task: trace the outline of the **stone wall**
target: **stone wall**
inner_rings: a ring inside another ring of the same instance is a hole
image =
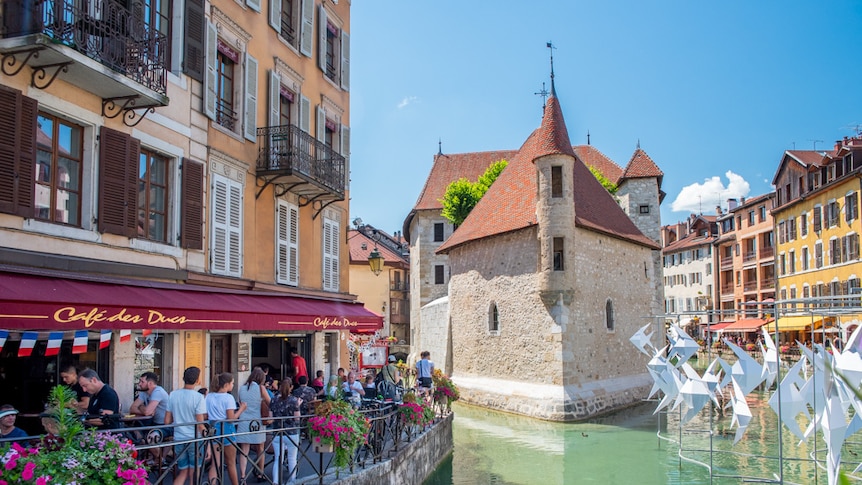
[[[417,437],[414,441],[404,444],[398,454],[391,459],[366,469],[360,470],[348,477],[337,480],[326,480],[322,483],[337,485],[386,485],[421,484],[453,450],[452,423],[454,415],[450,414],[431,429]]]
[[[441,369],[447,376],[452,374],[452,362],[449,317],[449,300],[447,296],[433,301],[421,309],[422,326],[418,331],[418,337],[413,346],[418,359],[419,352],[426,350],[431,353],[431,359],[437,369]]]
[[[439,255],[434,252],[443,242],[434,242],[434,223],[444,223],[444,241],[453,233],[453,225],[440,215],[440,210],[421,210],[416,213],[410,225],[410,277],[411,341],[412,353],[417,355],[421,351],[416,344],[422,324],[421,308],[430,302],[446,295],[448,291],[448,284],[450,273],[448,256],[444,254]],[[444,284],[435,284],[435,265],[444,265]]]

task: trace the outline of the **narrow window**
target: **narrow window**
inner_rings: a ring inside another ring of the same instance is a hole
[[[292,115],[295,98],[295,94],[292,92],[281,87],[281,91],[279,97],[279,126],[290,126],[292,121]]]
[[[551,196],[554,198],[558,198],[563,197],[563,181],[562,166],[551,166]]]
[[[607,300],[606,305],[606,326],[608,331],[614,331],[615,326],[614,317],[614,313],[613,304],[611,300]],[[690,306],[691,302],[689,298],[687,301],[687,306]]]
[[[226,53],[227,49],[220,48],[217,57],[217,73],[218,77],[216,91],[217,98],[216,103],[216,122],[231,131],[235,130],[237,116],[234,104],[234,87],[235,67],[237,60],[233,56],[239,54],[230,53]],[[219,48],[222,45],[220,41]]]
[[[142,149],[139,158],[139,165],[138,194],[137,198],[138,206],[137,233],[138,237],[163,242],[167,242],[169,175],[169,162],[167,158],[148,150]]]
[[[434,226],[434,242],[442,242],[444,239],[444,223],[435,223]]]
[[[444,284],[444,266],[442,265],[435,265],[434,270],[435,270],[435,274],[434,278],[437,285]]]
[[[564,271],[564,238],[560,237],[554,237],[553,240],[553,271]]]
[[[858,194],[854,192],[855,193],[845,196],[845,220],[848,222],[852,221],[857,218],[858,214]]]
[[[38,144],[36,173],[35,200],[35,217],[42,220],[73,225],[80,225],[80,215],[83,131],[81,127],[44,113],[40,113],[37,120],[38,132],[37,140]]]
[[[294,0],[281,0],[281,6],[280,33],[282,37],[288,41],[288,43],[295,47],[297,46],[297,22],[296,14],[294,10]]]
[[[499,324],[499,316],[498,309],[496,303],[491,303],[489,314],[489,332],[492,334],[499,334],[500,327]]]
[[[332,23],[327,23],[326,42],[326,46],[325,73],[328,78],[334,81],[337,79],[336,54],[336,41],[339,37],[338,29]]]

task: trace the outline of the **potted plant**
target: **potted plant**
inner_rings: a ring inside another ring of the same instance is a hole
[[[429,424],[434,420],[435,414],[434,410],[429,406],[414,402],[405,402],[398,406],[398,410],[402,423],[415,429],[418,428],[423,428]]]
[[[347,468],[357,448],[366,443],[367,437],[370,430],[370,424],[367,418],[356,410],[346,401],[327,401],[317,406],[316,415],[308,419],[308,426],[309,436],[318,452],[334,452],[333,462],[336,468]]]
[[[451,412],[451,403],[460,399],[460,394],[457,388],[450,378],[444,374],[439,369],[435,369],[432,375],[432,380],[434,385],[433,400],[440,408],[446,412]]]
[[[23,483],[34,483],[38,485],[73,483],[99,483],[109,485],[142,485],[146,483],[147,471],[137,459],[137,452],[133,444],[126,438],[107,432],[86,431],[72,406],[77,396],[72,390],[64,386],[57,386],[50,391],[49,406],[43,418],[43,423],[49,432],[39,443],[31,447],[23,447],[16,444],[0,448],[0,462],[3,466],[0,476],[0,485]]]

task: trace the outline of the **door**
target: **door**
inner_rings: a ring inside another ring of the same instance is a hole
[[[231,359],[231,340],[229,335],[213,335],[211,338],[211,355],[210,368],[213,377],[224,372],[232,372]]]

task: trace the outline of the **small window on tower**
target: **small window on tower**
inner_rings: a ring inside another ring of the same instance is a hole
[[[562,166],[551,166],[551,196],[554,198],[558,198],[563,197],[563,181]]]
[[[564,271],[564,238],[560,237],[554,237],[553,240],[553,271]]]
[[[639,213],[642,214],[649,214],[650,212],[650,206],[648,205],[640,205],[639,208]]]
[[[444,239],[444,223],[435,223],[434,226],[434,241],[437,242],[442,242]]]

